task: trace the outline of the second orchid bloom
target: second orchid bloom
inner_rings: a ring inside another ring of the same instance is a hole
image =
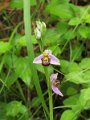
[[[54,93],[58,95],[63,96],[63,95],[59,89],[60,88],[58,88],[60,83],[57,79],[58,73],[54,74],[53,73],[50,77],[51,82],[51,86]]]

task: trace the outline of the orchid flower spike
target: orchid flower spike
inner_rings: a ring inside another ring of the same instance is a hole
[[[36,39],[41,39],[41,37],[45,34],[46,30],[46,24],[45,23],[40,21],[36,21],[36,28],[34,30],[34,34],[35,32]]]
[[[46,50],[43,52],[44,53],[34,59],[33,63],[37,64],[42,63],[42,65],[47,66],[51,64],[58,65],[60,65],[59,59],[54,56],[51,51],[52,50]]]
[[[58,95],[63,96],[63,95],[59,89],[58,88],[58,87],[60,83],[57,79],[58,73],[54,74],[51,74],[50,78],[52,86],[51,84],[51,86],[54,93]]]

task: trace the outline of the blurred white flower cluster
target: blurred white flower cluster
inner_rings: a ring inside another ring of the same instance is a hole
[[[36,21],[36,28],[34,30],[34,34],[35,32],[36,39],[41,39],[41,37],[45,34],[46,30],[46,24],[45,23],[40,21]]]

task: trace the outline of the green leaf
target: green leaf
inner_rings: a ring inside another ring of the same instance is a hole
[[[58,41],[58,40],[60,37],[60,35],[57,30],[52,29],[48,29],[50,30],[47,30],[46,34],[43,40],[46,46],[50,46],[55,45]]]
[[[90,80],[90,70],[86,71],[85,72],[83,78],[85,80],[89,81]],[[90,83],[90,82],[89,82],[89,83]]]
[[[68,73],[69,63],[68,61],[64,60],[60,60],[61,63],[60,68],[61,72],[66,73]]]
[[[14,39],[16,39],[16,43],[14,44],[18,45],[19,44],[21,46],[26,46],[27,42],[26,44],[26,40],[25,36],[17,36],[19,37],[15,36],[17,37]],[[33,44],[37,44],[37,41],[34,35],[32,35],[32,42]]]
[[[0,45],[0,54],[4,53],[10,50],[12,46],[11,46],[9,42],[2,42],[1,40]]]
[[[68,67],[69,74],[71,72],[75,72],[79,71],[80,73],[81,70],[77,63],[73,62],[70,62],[69,65],[69,69]]]
[[[57,29],[59,32],[59,34],[63,35],[64,34],[68,31],[69,27],[68,23],[64,21],[60,21],[57,25]]]
[[[78,25],[82,23],[80,19],[81,18],[76,17],[72,18],[69,22],[69,25],[74,26]]]
[[[90,69],[90,58],[86,58],[82,59],[82,60],[79,64],[79,65],[81,69]]]
[[[84,109],[89,109],[90,107],[90,88],[85,89],[81,90],[81,94],[79,99],[79,103],[82,107]]]
[[[50,49],[55,56],[59,55],[61,52],[61,50],[59,46],[58,45],[56,46],[57,45],[49,47],[47,48]]]
[[[84,49],[83,45],[79,45],[81,44],[77,45],[73,48],[72,49],[72,56],[71,56],[73,61],[76,60],[81,60],[82,56],[81,56]]]
[[[75,114],[72,110],[67,110],[65,111],[64,111],[60,119],[61,120],[67,120],[65,119],[70,120],[76,120],[77,116]]]
[[[6,114],[7,116],[11,116],[14,117],[18,115],[19,113],[24,114],[27,112],[27,108],[23,105],[22,104],[22,103],[17,101],[13,101],[9,103],[6,105]]]
[[[5,80],[2,82],[6,82],[5,83],[8,88],[12,85],[13,85],[16,80],[17,80],[17,76],[15,72],[13,72],[15,71],[11,72],[9,76],[8,76],[6,80],[5,77],[6,79],[6,75],[3,80]]]
[[[90,14],[87,14],[84,18],[85,22],[90,24]]]
[[[86,9],[83,7],[72,4],[70,4],[70,6],[76,17],[82,18],[80,17],[82,17],[84,12],[85,12]]]
[[[23,57],[19,58],[18,58],[15,63],[14,65],[15,69],[15,71],[18,76],[19,77],[25,82],[27,86],[29,86],[31,81],[31,73],[30,68],[28,64],[28,58],[27,57],[21,58]]]
[[[90,81],[89,79],[85,79],[85,74],[81,71],[74,71],[76,72],[71,72],[65,76],[66,78],[66,80],[70,81],[77,84],[85,83],[89,83]]]
[[[23,8],[23,0],[11,0],[10,3],[10,7],[14,9],[14,8],[21,9]],[[31,4],[31,6],[36,5],[36,0],[30,0]]]
[[[65,33],[65,34],[63,38],[67,40],[68,40],[68,42],[73,39],[75,38],[76,34],[76,32],[71,32],[74,30],[70,29]]]
[[[89,83],[90,76],[89,72],[90,74],[90,70],[87,69],[89,65],[87,61],[87,63],[82,61],[80,65],[79,63],[79,65],[75,63],[71,62],[73,63],[69,63],[69,67],[67,69],[68,73],[69,74],[65,75],[66,79],[67,80],[77,84],[85,83]],[[88,61],[90,62],[89,59]],[[81,65],[81,68],[80,66]],[[85,67],[85,65],[86,65],[86,66]],[[89,66],[89,68],[90,68],[90,67]],[[84,69],[86,70],[83,70]]]
[[[69,62],[65,60],[60,60],[61,62],[61,71],[65,73],[75,72],[76,70],[76,72],[81,70],[77,63],[73,62]],[[67,70],[67,71],[66,72],[66,70]]]
[[[71,0],[54,0],[50,1],[50,3],[51,7],[53,5],[64,4],[69,2]]]
[[[63,104],[67,106],[67,105],[76,105],[78,101],[79,95],[77,94],[72,96],[71,96],[67,98],[63,101]],[[73,106],[71,106],[71,107],[72,107]]]
[[[90,27],[86,26],[80,26],[78,30],[79,33],[81,37],[87,39],[85,38],[90,38]]]
[[[67,95],[72,95],[77,93],[77,90],[73,87],[68,87],[67,91]]]
[[[59,17],[63,19],[67,19],[65,20],[70,19],[73,17],[73,13],[70,8],[69,4],[60,4],[58,5],[54,5],[50,6],[52,5],[48,6],[47,7],[46,11],[51,14]]]

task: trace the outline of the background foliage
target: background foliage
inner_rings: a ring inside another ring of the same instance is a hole
[[[34,50],[36,56],[41,54],[39,49],[38,42],[35,37],[34,33],[35,25],[35,20],[40,20],[45,22],[47,26],[47,30],[43,38],[43,43],[44,41],[45,48],[52,50],[53,54],[57,56],[61,63],[60,67],[53,66],[49,66],[48,69],[50,73],[56,72],[60,73],[58,77],[61,83],[60,88],[65,97],[62,98],[56,95],[53,95],[54,115],[54,120],[89,120],[90,118],[90,59],[90,5],[90,0],[34,0],[30,0],[31,4],[31,9],[32,31],[32,41]],[[0,120],[30,120],[28,119],[37,120],[48,120],[48,116],[43,109],[42,104],[41,105],[42,100],[38,94],[38,89],[40,85],[43,95],[43,97],[48,107],[48,103],[47,86],[45,80],[44,70],[42,65],[34,65],[37,69],[39,80],[35,87],[35,82],[31,76],[35,74],[31,70],[30,65],[28,61],[29,57],[27,53],[27,46],[24,26],[23,17],[23,7],[24,5],[23,0],[5,0],[0,2]]]

